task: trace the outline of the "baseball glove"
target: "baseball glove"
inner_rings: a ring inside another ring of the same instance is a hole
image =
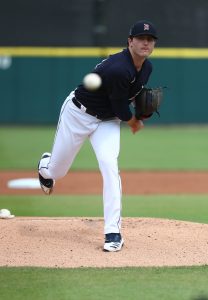
[[[163,97],[163,87],[151,88],[143,87],[139,93],[135,98],[135,117],[139,120],[150,118],[155,112],[159,115],[160,115],[158,111],[159,108]]]

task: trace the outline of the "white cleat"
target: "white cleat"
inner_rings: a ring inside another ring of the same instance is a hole
[[[38,171],[39,176],[39,180],[41,189],[42,189],[45,194],[50,195],[52,193],[54,185],[55,185],[55,180],[51,179],[45,179]],[[42,156],[41,159],[50,157],[51,155],[50,153],[46,152],[45,154],[44,152]],[[39,170],[39,165],[38,168]]]

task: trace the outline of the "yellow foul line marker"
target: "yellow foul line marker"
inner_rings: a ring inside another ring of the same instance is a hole
[[[104,48],[86,47],[0,47],[0,56],[25,57],[106,57],[111,54],[121,51],[124,48],[116,48],[108,47]],[[153,58],[182,58],[199,59],[208,58],[208,48],[156,48],[151,56]]]

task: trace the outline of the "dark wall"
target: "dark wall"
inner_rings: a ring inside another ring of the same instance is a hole
[[[208,0],[183,0],[179,1],[165,0],[129,0],[127,1],[115,0],[10,0],[5,1],[1,1],[0,14],[0,46],[108,46],[120,46],[125,44],[130,26],[139,19],[149,19],[157,26],[160,38],[158,44],[159,47],[208,47]]]

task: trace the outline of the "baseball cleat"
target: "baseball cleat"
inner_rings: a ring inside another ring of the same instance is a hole
[[[120,233],[110,233],[105,235],[105,241],[103,250],[105,251],[112,252],[120,251],[124,243],[124,240],[122,238]]]
[[[38,171],[39,175],[39,178],[40,186],[44,193],[48,195],[50,195],[52,193],[54,185],[55,185],[55,180],[51,179],[45,179]],[[44,153],[41,158],[42,159],[50,157],[52,155],[49,153]],[[39,167],[38,168],[39,170]]]

